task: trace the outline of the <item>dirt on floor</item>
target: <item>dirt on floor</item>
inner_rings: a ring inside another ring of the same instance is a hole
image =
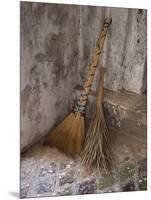
[[[147,190],[146,157],[146,139],[141,137],[137,137],[127,133],[120,131],[116,129],[111,129],[110,132],[109,144],[111,151],[112,160],[111,161],[111,170],[112,176],[108,176],[93,170],[89,169],[89,167],[82,164],[80,157],[74,159],[65,155],[55,148],[51,148],[40,143],[37,144],[31,147],[28,151],[21,155],[21,185],[20,196],[23,198],[28,197],[49,196],[68,195],[89,194],[111,192],[134,191],[143,190]]]

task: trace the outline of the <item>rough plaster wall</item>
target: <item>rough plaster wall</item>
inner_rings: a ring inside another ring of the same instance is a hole
[[[147,26],[146,22],[147,18],[147,10],[134,9],[116,8],[111,8],[110,11],[113,21],[107,36],[104,49],[102,53],[102,57],[100,59],[100,64],[103,64],[107,69],[105,84],[105,88],[115,91],[119,91],[123,89],[140,94],[142,94],[146,89],[145,79],[146,73],[146,63],[147,29],[146,31]],[[86,67],[91,61],[92,57],[101,28],[104,17],[106,16],[108,11],[103,7],[81,7],[81,18],[82,30],[80,31],[82,35],[81,40],[83,45],[81,45],[83,48],[81,54],[81,69],[82,79],[85,72]],[[96,83],[98,78],[96,75],[95,81],[92,87],[96,88]]]
[[[74,87],[78,84],[82,84],[85,76],[87,67],[91,60],[96,44],[107,10],[103,7],[81,6],[63,5],[22,2],[21,3],[21,147],[22,149],[44,135],[57,123],[62,120],[69,111],[72,100],[71,94],[73,93]],[[108,34],[100,62],[108,69],[106,74],[105,87],[111,90],[118,91],[125,89],[139,94],[146,90],[145,82],[146,50],[146,10],[129,9],[111,8],[111,13],[113,21]],[[95,89],[98,76],[97,72],[93,86]]]
[[[79,20],[77,16],[77,10],[72,6],[65,6],[45,4],[29,3],[21,3],[21,147],[22,149],[49,131],[52,126],[63,118],[69,111],[70,99],[73,89],[77,83],[78,46],[79,26]]]

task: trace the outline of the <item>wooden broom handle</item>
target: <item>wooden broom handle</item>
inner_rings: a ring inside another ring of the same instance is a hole
[[[104,81],[104,75],[106,71],[107,70],[103,67],[101,67],[100,70],[100,75],[99,84],[97,90],[96,104],[99,108],[100,106],[100,105],[103,101],[103,95]]]
[[[111,17],[107,17],[104,22],[102,30],[99,37],[97,47],[96,47],[92,62],[89,66],[87,75],[86,79],[84,83],[83,91],[77,103],[77,105],[75,109],[75,111],[82,112],[84,112],[85,107],[88,96],[88,95],[90,92],[91,87],[94,77],[94,76],[98,62],[99,62],[99,57],[101,53],[104,43],[106,37],[107,31],[109,27],[112,22],[112,18]]]

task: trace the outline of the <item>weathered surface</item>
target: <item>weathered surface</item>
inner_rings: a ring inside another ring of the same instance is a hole
[[[87,70],[87,66],[91,61],[92,57],[104,18],[107,14],[107,9],[103,7],[85,6],[63,5],[27,2],[21,2],[21,79],[21,149],[24,150],[29,145],[43,136],[57,124],[69,113],[72,100],[72,94],[77,84],[82,84]],[[146,90],[146,10],[114,8],[111,8],[111,13],[113,22],[109,30],[104,49],[102,53],[102,62],[104,66],[108,68],[105,80],[105,87],[114,91],[118,91],[125,89],[140,94]],[[98,71],[93,85],[94,90],[98,79]]]
[[[30,149],[22,156],[21,163],[21,189],[20,194],[22,198],[25,197],[51,196],[66,195],[91,194],[97,193],[131,191],[146,190],[146,183],[147,179],[146,168],[146,146],[144,142],[139,137],[133,141],[131,134],[125,133],[121,133],[116,129],[111,129],[110,132],[110,146],[112,154],[112,163],[111,161],[112,176],[110,177],[104,175],[90,169],[86,166],[82,165],[80,158],[74,159],[68,157],[61,153],[56,149],[47,147],[40,144],[35,145]]]
[[[22,149],[45,134],[69,112],[70,108],[71,93],[77,81],[77,69],[78,57],[79,19],[77,16],[77,9],[73,6],[65,6],[53,4],[43,4],[22,2],[21,5],[21,147]]]
[[[106,120],[108,127],[114,127],[120,130],[122,132],[121,133],[125,131],[131,134],[132,137],[137,137],[137,136],[141,137],[144,142],[146,142],[147,130],[147,98],[145,94],[141,96],[131,93],[124,91],[123,91],[119,93],[107,90],[105,90],[104,93],[104,105],[103,103],[104,112]],[[96,92],[91,90],[91,94],[89,96],[88,102],[86,110],[86,116],[90,121],[94,110],[96,98]],[[73,95],[73,99],[77,97],[81,94],[81,91],[82,87],[76,87],[74,92]]]
[[[147,11],[145,10],[134,9],[116,8],[111,8],[110,11],[112,18],[112,24],[109,30],[100,62],[108,69],[105,80],[105,88],[115,91],[120,91],[123,89],[140,94],[146,90],[146,69],[147,33],[147,24],[146,19]],[[97,39],[100,32],[104,17],[106,15],[107,9],[103,7],[89,7],[81,7],[80,13],[81,17],[81,42],[80,65],[81,69],[80,72],[82,79],[86,71],[86,67],[91,61],[92,56],[95,48]],[[96,84],[98,72],[97,71],[96,80],[93,85],[94,90],[96,88]]]

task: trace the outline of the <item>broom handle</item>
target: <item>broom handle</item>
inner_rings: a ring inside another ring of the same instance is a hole
[[[107,70],[103,67],[101,67],[100,70],[100,78],[98,87],[97,92],[96,103],[97,107],[100,107],[100,103],[101,105],[103,101],[103,93],[104,79],[104,75],[106,71]]]
[[[84,113],[85,109],[86,102],[88,97],[94,77],[94,76],[98,62],[99,62],[99,57],[101,53],[104,43],[106,37],[107,31],[112,21],[112,19],[111,17],[107,17],[104,22],[102,30],[99,37],[97,47],[96,47],[92,62],[89,66],[87,75],[86,79],[84,83],[83,91],[79,99],[75,108],[75,111],[79,112]]]

